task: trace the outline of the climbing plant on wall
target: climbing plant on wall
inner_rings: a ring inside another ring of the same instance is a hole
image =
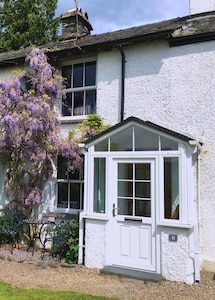
[[[62,94],[62,88],[63,80],[49,63],[44,50],[40,49],[34,48],[26,58],[26,67],[24,71],[16,72],[14,78],[9,81],[0,80],[0,150],[7,150],[9,154],[8,167],[5,179],[5,192],[9,200],[15,205],[22,206],[29,215],[32,205],[41,203],[42,192],[45,185],[53,171],[53,165],[52,161],[53,157],[59,155],[68,156],[70,159],[70,169],[78,168],[80,163],[80,150],[77,143],[72,139],[63,139],[60,135],[60,128],[58,118],[58,102]]]

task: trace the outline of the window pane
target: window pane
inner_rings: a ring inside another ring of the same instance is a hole
[[[150,186],[151,188],[150,182],[136,182],[135,185],[135,197],[142,198],[150,198],[151,196],[151,191]]]
[[[146,164],[136,164],[135,167],[135,179],[138,180],[150,180],[150,164],[144,163]]]
[[[133,209],[133,203],[132,199],[126,199],[118,198],[118,214],[121,215],[132,215]]]
[[[179,165],[178,158],[166,158],[168,157],[164,158],[164,218],[169,219],[179,219]]]
[[[103,140],[105,141],[102,141],[99,143],[95,145],[95,151],[108,151],[108,140]]]
[[[96,113],[96,90],[89,90],[91,91],[86,91],[85,108],[85,114],[87,115]]]
[[[160,138],[161,140],[161,150],[178,150],[178,144],[177,142],[161,136]]]
[[[118,196],[121,197],[132,197],[133,195],[133,182],[123,181],[119,181],[118,184]]]
[[[118,166],[118,179],[133,179],[133,164],[121,163],[119,163]]]
[[[58,182],[58,198],[57,207],[62,208],[68,208],[68,184],[66,183]]]
[[[82,87],[83,87],[83,64],[75,64],[73,70],[73,88]]]
[[[151,201],[141,200],[137,200],[136,198],[135,203],[135,216],[151,217]]]
[[[74,95],[74,111],[73,115],[83,115],[83,106],[84,96],[84,92],[75,92]]]
[[[58,156],[57,163],[57,178],[60,179],[67,179],[68,175],[67,168],[68,170],[68,159],[66,157]]]
[[[106,191],[105,187],[106,181],[106,162],[105,158],[95,158],[94,161],[94,204],[93,211],[99,213],[105,213],[105,195]]]
[[[71,86],[71,78],[72,70],[72,66],[66,66],[62,68],[62,77],[65,78],[64,84],[66,85],[66,88],[70,88]]]
[[[110,150],[113,151],[132,151],[133,149],[133,140],[132,135],[133,131],[133,127],[131,127],[127,129],[110,138]]]
[[[62,115],[65,116],[71,116],[72,114],[72,93],[67,93],[65,97],[64,99],[63,97],[62,104]]]
[[[96,79],[96,62],[90,62],[85,64],[85,86],[90,86],[95,85]]]
[[[75,209],[80,209],[80,184],[78,183],[71,183],[70,186],[70,208]]]
[[[138,126],[134,126],[135,138],[135,151],[155,151],[159,150],[159,139],[158,135],[150,131],[146,130],[141,127]]]

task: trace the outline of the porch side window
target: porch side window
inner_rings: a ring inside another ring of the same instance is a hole
[[[97,213],[105,213],[105,202],[106,188],[105,190],[106,182],[106,159],[104,158],[94,158],[94,196],[93,211]]]
[[[83,170],[81,169],[74,172],[69,171],[68,168],[68,159],[64,157],[59,156],[58,158],[57,165],[57,208],[66,209],[83,209],[83,201],[84,185]]]
[[[66,91],[65,89],[66,95],[62,100],[61,115],[64,116],[74,116],[87,115],[96,113],[96,61],[91,61],[93,62],[88,62],[76,64],[68,66],[64,66],[62,69],[62,76],[67,80],[65,81],[66,87]]]
[[[180,210],[179,203],[179,161],[178,157],[165,157],[164,160],[164,218],[167,219],[174,219],[178,220],[179,218],[179,208]]]

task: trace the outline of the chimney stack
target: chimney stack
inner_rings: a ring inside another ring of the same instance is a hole
[[[196,14],[198,14],[211,11],[215,11],[215,0],[189,0],[190,2],[190,13],[191,15]]]
[[[94,30],[93,29],[90,23],[89,24],[87,13],[82,13],[82,12],[81,8],[77,8],[75,9],[69,10],[69,11],[61,16],[62,29],[62,33],[61,40],[65,40],[77,38],[82,37],[88,35],[90,35],[90,31]]]

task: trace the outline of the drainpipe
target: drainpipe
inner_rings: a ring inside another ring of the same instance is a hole
[[[121,104],[120,119],[121,123],[124,119],[124,103],[125,87],[125,65],[126,61],[125,58],[125,54],[123,50],[122,46],[120,43],[119,48],[118,46],[121,56]]]
[[[194,240],[195,244],[194,249],[195,253],[194,254],[195,274],[195,282],[198,283],[200,282],[200,262],[201,236],[201,218],[200,195],[200,156],[201,146],[198,142],[197,144],[197,189],[198,213],[198,217],[197,224],[194,225]]]

